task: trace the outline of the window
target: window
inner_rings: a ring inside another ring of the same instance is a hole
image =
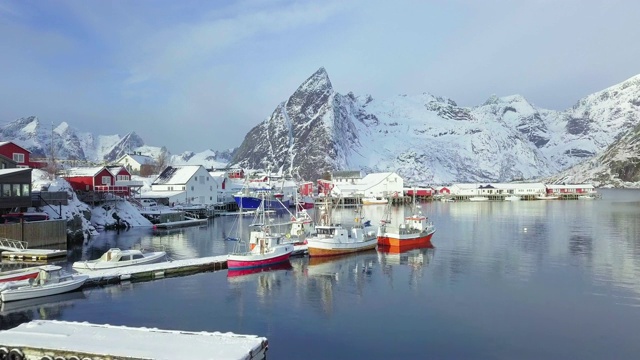
[[[11,195],[11,185],[9,184],[2,184],[2,197],[10,197]]]
[[[102,176],[102,180],[101,184],[104,185],[111,185],[111,178],[108,176]]]
[[[22,184],[22,196],[30,196],[30,188],[29,184]]]
[[[13,153],[13,160],[18,163],[23,163],[25,162],[25,158],[24,154],[20,153]]]
[[[126,181],[130,180],[128,175],[117,175],[117,178],[115,178],[119,181]]]
[[[12,184],[11,187],[11,196],[12,196],[16,197],[21,195],[21,185],[19,184]]]
[[[191,186],[191,191],[194,191],[194,186]]]

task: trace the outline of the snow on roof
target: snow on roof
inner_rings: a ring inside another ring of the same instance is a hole
[[[142,165],[147,164],[152,164],[155,162],[153,158],[145,155],[133,154],[128,154],[122,157],[130,156],[129,157],[138,163]],[[118,160],[119,163],[122,158]]]
[[[267,338],[258,336],[216,332],[198,332],[165,330],[153,328],[117,326],[75,322],[40,320],[35,320],[1,332],[3,342],[19,348],[43,348],[73,353],[108,354],[116,358],[173,359],[250,359],[262,351],[266,351]],[[117,339],[117,346],[107,346],[105,339]]]
[[[382,173],[371,173],[366,175],[361,181],[362,183],[370,185],[374,185],[382,182],[386,179],[390,177],[396,173],[390,172],[384,172]]]
[[[551,185],[546,185],[547,188],[554,189],[578,189],[589,188],[593,188],[595,187],[591,184],[549,184]]]
[[[75,177],[90,176],[94,176],[104,169],[104,166],[101,166],[97,167],[84,167],[70,168],[66,170],[65,171],[63,176],[61,177]]]
[[[30,171],[33,169],[27,168],[9,168],[5,169],[0,169],[0,176],[7,175],[23,171]]]
[[[109,172],[113,175],[116,176],[124,167],[120,165],[111,165],[106,167]]]
[[[163,170],[163,171],[153,183],[154,184],[186,184],[195,174],[203,166],[199,165],[177,165],[173,166],[169,166]]]

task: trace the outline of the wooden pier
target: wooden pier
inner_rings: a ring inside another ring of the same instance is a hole
[[[228,360],[243,359],[256,360],[265,359],[268,348],[268,338],[258,336],[216,332],[198,332],[117,326],[75,322],[40,320],[34,320],[11,329],[0,332],[0,358],[29,360],[80,359],[105,360],[110,359],[136,360],[160,359],[219,359]]]
[[[199,258],[175,260],[164,262],[142,265],[134,265],[110,269],[82,272],[90,276],[89,280],[85,283],[85,287],[125,281],[142,281],[177,276],[181,276],[208,271],[222,270],[227,268],[227,255],[222,255],[218,256],[206,257]]]
[[[186,227],[195,226],[203,226],[208,224],[208,218],[202,219],[190,219],[177,221],[173,221],[154,224],[153,227],[155,229],[169,229]]]
[[[0,238],[0,251],[3,258],[16,261],[47,261],[67,256],[67,250],[38,249],[28,249],[28,242],[17,240],[4,238]]]

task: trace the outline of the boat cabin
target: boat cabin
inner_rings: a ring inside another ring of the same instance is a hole
[[[128,251],[124,251],[118,248],[111,248],[102,256],[100,260],[103,261],[111,262],[128,261],[140,259],[144,258],[141,252],[135,251],[134,252]]]
[[[51,283],[57,283],[64,279],[69,277],[70,275],[64,272],[60,266],[52,265],[46,265],[41,267],[38,274],[36,278],[32,279],[28,279],[31,285],[40,285],[40,286]]]

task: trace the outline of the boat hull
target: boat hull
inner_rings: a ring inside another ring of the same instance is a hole
[[[36,266],[32,268],[29,268],[0,272],[0,283],[5,282],[25,280],[37,277],[39,270]]]
[[[23,300],[47,296],[60,294],[77,290],[82,286],[89,277],[88,275],[74,275],[72,280],[68,280],[57,283],[44,285],[45,286],[33,286],[29,285],[3,290],[0,294],[0,299],[4,302]]]
[[[412,247],[427,246],[431,245],[431,239],[435,231],[424,234],[408,234],[404,235],[385,233],[377,237],[377,241],[378,245],[386,246],[391,247]]]
[[[334,244],[320,243],[315,243],[311,241],[308,241],[308,253],[310,257],[334,256],[353,253],[373,249],[377,246],[377,239],[374,239],[362,242],[354,243],[339,243]]]
[[[234,196],[234,199],[239,208],[246,210],[257,210],[260,206],[263,201],[260,197],[244,196]],[[265,199],[264,202],[264,209],[285,209],[289,207],[290,200],[269,200]]]
[[[293,244],[288,244],[271,254],[258,254],[251,252],[244,254],[230,254],[227,258],[227,267],[229,270],[236,269],[248,269],[269,266],[283,262],[288,261],[294,249]]]
[[[144,258],[127,261],[112,262],[102,261],[83,261],[75,262],[72,266],[73,269],[79,272],[89,272],[97,270],[102,270],[125,267],[136,265],[143,265],[155,263],[159,262],[166,258],[166,252],[163,251],[151,253],[144,257]]]

